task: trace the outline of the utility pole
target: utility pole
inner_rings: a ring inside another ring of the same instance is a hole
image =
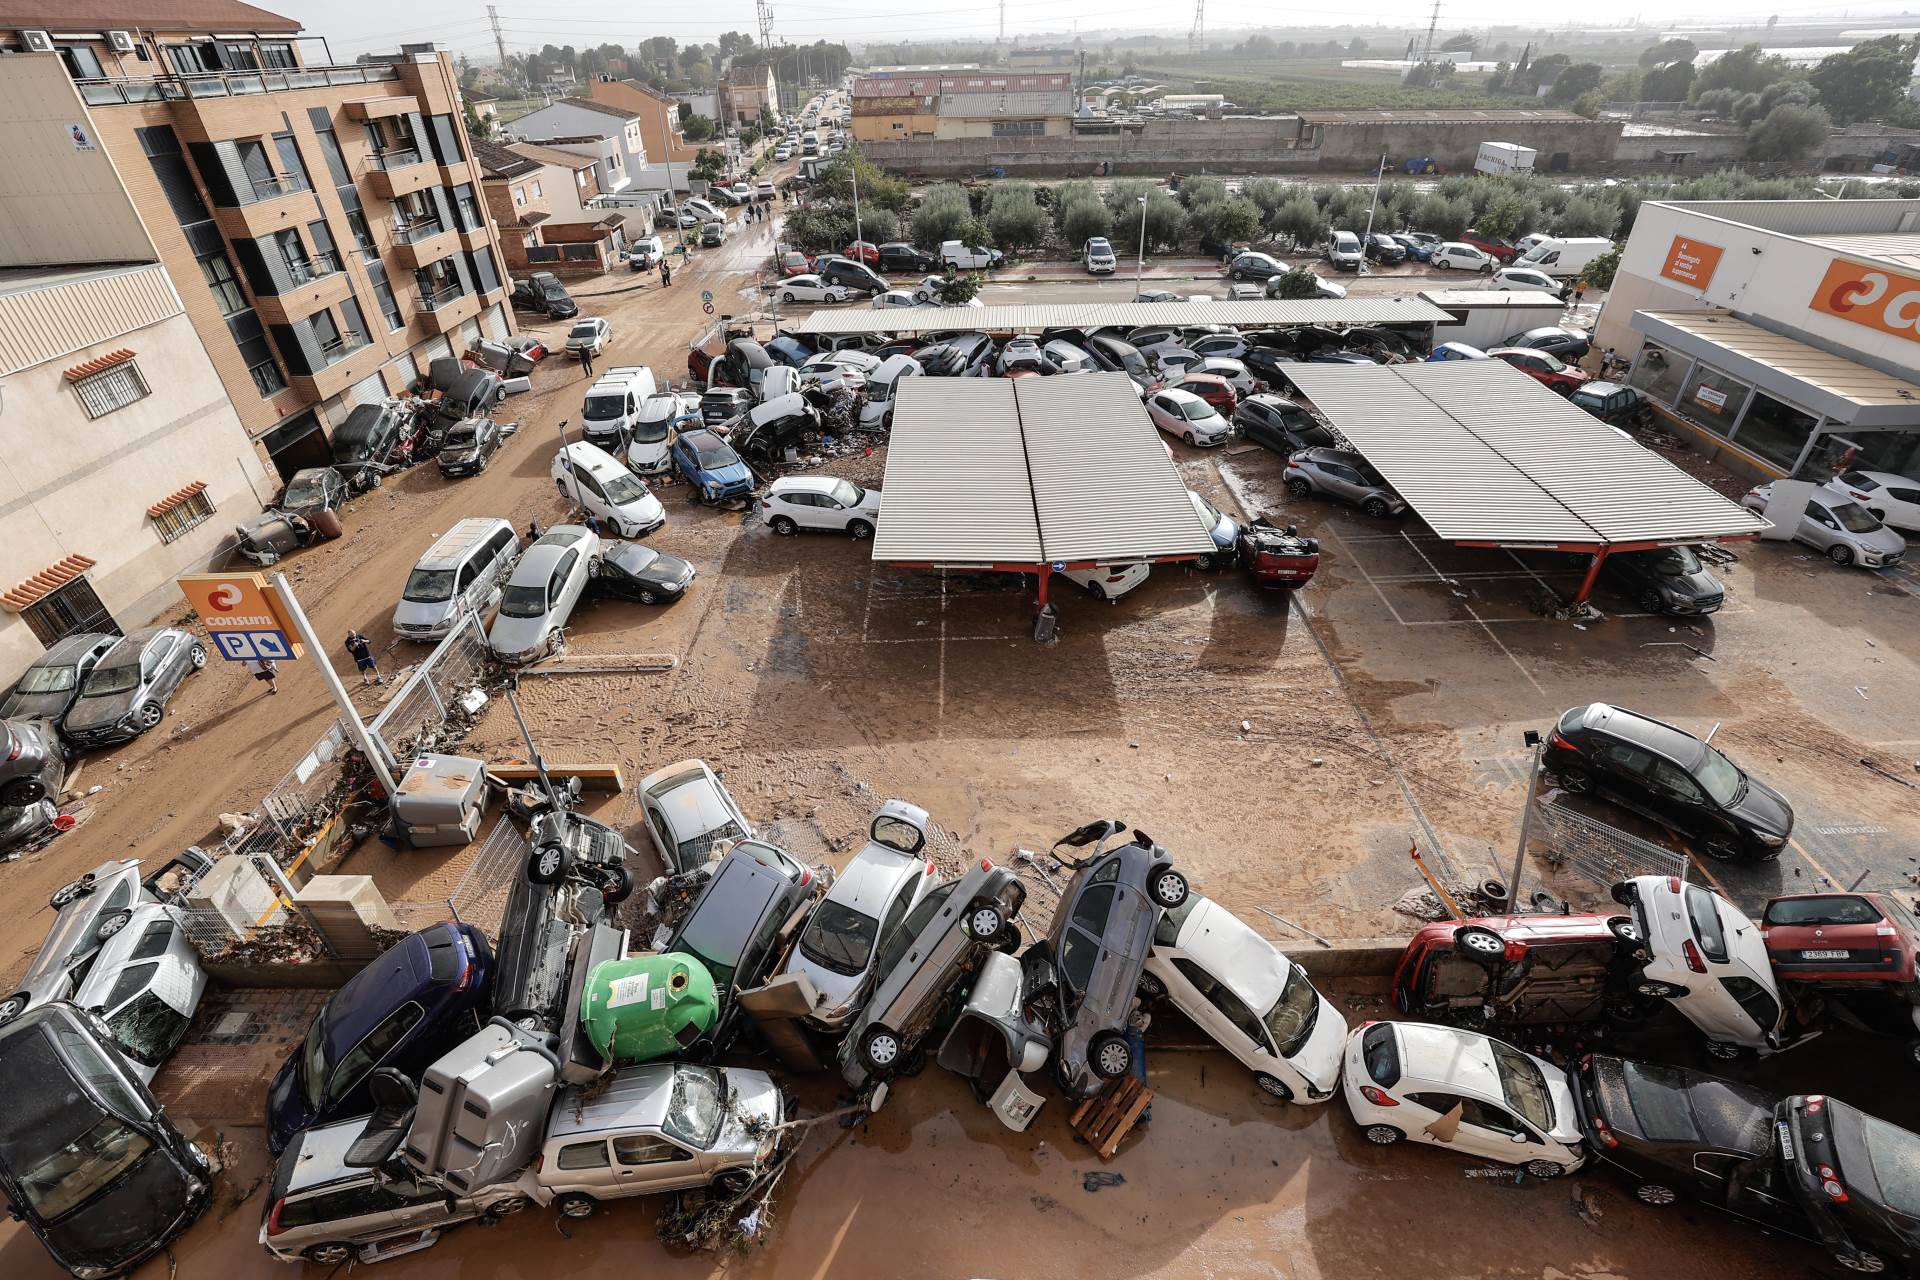
[[[1422,59],[1423,63],[1431,63],[1433,54],[1433,45],[1441,9],[1441,0],[1434,0],[1434,3]]]
[[[496,6],[488,5],[487,11],[500,61],[502,82],[509,83],[509,70],[503,32]]]
[[[1196,0],[1195,13],[1188,43],[1189,54],[1203,51],[1205,40],[1204,9],[1205,0]]]
[[[999,22],[998,43],[1004,45],[1006,40],[1005,33],[1005,0],[999,0]]]
[[[771,0],[756,0],[757,20],[761,49],[770,51],[772,46],[773,12]]]
[[[334,668],[285,574],[275,573],[271,582],[287,611],[295,632],[307,647],[338,709],[349,737],[362,754],[390,804],[397,790],[394,774],[395,762],[382,741],[370,733]]]

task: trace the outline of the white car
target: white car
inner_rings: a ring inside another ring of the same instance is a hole
[[[786,303],[807,302],[841,303],[850,295],[843,286],[826,283],[818,274],[803,274],[789,277],[781,281],[776,287],[781,301]]]
[[[769,487],[760,507],[769,526],[780,535],[792,535],[805,528],[843,532],[858,541],[871,537],[879,517],[882,496],[879,490],[865,489],[846,480],[828,476],[794,475],[776,478]]]
[[[753,838],[756,833],[715,772],[704,760],[690,759],[666,766],[642,779],[639,785],[646,825],[652,840],[670,875],[691,871],[721,855],[735,842]]]
[[[1031,334],[1019,334],[1011,337],[1005,342],[996,358],[995,373],[999,376],[1004,376],[1015,370],[1023,368],[1042,373],[1047,372],[1047,364],[1039,339]]]
[[[556,452],[549,471],[559,493],[595,519],[605,523],[617,537],[638,538],[658,528],[667,521],[664,506],[645,484],[627,470],[613,455],[593,444],[575,441]]]
[[[764,201],[772,201],[776,195],[776,189],[773,183],[769,181],[760,181],[754,185],[754,199]]]
[[[1891,566],[1904,558],[1905,540],[1869,513],[1848,494],[1837,493],[1829,486],[1814,489],[1808,496],[1804,511],[1798,518],[1793,539],[1822,552],[1836,564],[1876,568]],[[1743,506],[1764,513],[1772,500],[1773,485],[1767,482],[1750,490],[1740,499]]]
[[[1204,357],[1223,357],[1239,361],[1253,345],[1243,332],[1212,333],[1199,336],[1185,344],[1189,349]]]
[[[626,459],[628,468],[638,475],[662,474],[671,469],[670,447],[674,432],[681,426],[696,427],[700,425],[699,397],[685,393],[661,392],[648,396],[643,400],[635,417]]]
[[[1162,379],[1172,380],[1196,368],[1203,359],[1199,354],[1175,342],[1142,349]]]
[[[577,357],[583,353],[600,354],[610,341],[611,327],[609,321],[599,317],[580,317],[574,321],[566,340],[565,350]]]
[[[1920,482],[1908,476],[1885,472],[1852,470],[1842,473],[1824,486],[1827,490],[1861,504],[1872,516],[1895,529],[1910,532],[1920,531]]]
[[[170,906],[150,902],[134,907],[126,924],[102,944],[71,1000],[99,1015],[136,1074],[148,1083],[184,1037],[208,982],[196,952]]]
[[[1666,999],[1707,1036],[1709,1053],[1721,1058],[1736,1058],[1743,1048],[1768,1052],[1782,1047],[1785,1014],[1762,933],[1746,915],[1712,890],[1671,877],[1637,876],[1614,885],[1613,897],[1632,912],[1650,957],[1631,985],[1638,996]]]
[[[1087,569],[1070,569],[1062,571],[1060,575],[1086,590],[1093,598],[1113,602],[1145,582],[1149,575],[1149,566],[1145,563],[1097,565]]]
[[[1438,270],[1463,270],[1491,273],[1497,265],[1495,259],[1473,246],[1456,242],[1445,242],[1435,249],[1429,260],[1429,265]]]
[[[1539,269],[1520,267],[1505,267],[1495,271],[1489,287],[1497,291],[1538,291],[1560,296],[1566,291],[1563,284]]]
[[[1189,367],[1185,372],[1210,374],[1222,378],[1234,390],[1236,397],[1241,398],[1254,394],[1261,385],[1246,368],[1241,359],[1220,355],[1203,355],[1202,359],[1196,364]]]
[[[778,162],[783,162],[791,158],[792,154],[792,148],[783,142],[774,149],[774,159]]]
[[[1301,968],[1225,908],[1200,895],[1192,893],[1180,907],[1164,912],[1156,928],[1141,984],[1150,994],[1163,993],[1177,1008],[1252,1072],[1259,1089],[1282,1100],[1315,1103],[1331,1097],[1339,1081],[1347,1027],[1341,1015],[1312,985]]]
[[[683,213],[692,213],[700,222],[726,222],[726,216],[724,211],[704,199],[694,197],[683,201],[680,207]]]
[[[876,309],[913,308],[926,304],[912,292],[900,289],[891,289],[873,297],[869,306]]]
[[[915,905],[938,883],[934,863],[924,857],[928,813],[918,807],[896,799],[883,804],[870,825],[869,841],[853,856],[809,918],[785,971],[808,978],[817,999],[806,1020],[830,1032],[842,1029],[864,1004],[874,980],[873,962]]]
[[[1147,303],[1180,302],[1185,300],[1182,294],[1169,290],[1161,289],[1147,289],[1137,292],[1133,300],[1137,303]]]
[[[1230,426],[1211,405],[1193,393],[1178,389],[1164,389],[1148,395],[1144,402],[1153,424],[1164,432],[1179,437],[1192,446],[1210,446],[1224,443],[1230,434]]]
[[[627,255],[629,263],[647,267],[657,264],[664,256],[664,245],[660,237],[655,234],[634,239],[629,245]]]
[[[1344,1058],[1344,1097],[1368,1141],[1382,1146],[1405,1140],[1449,1146],[1464,1155],[1522,1167],[1535,1177],[1550,1178],[1578,1169],[1586,1159],[1582,1130],[1564,1072],[1550,1063],[1479,1033],[1431,1024],[1383,1021],[1366,1024],[1349,1039]]]
[[[558,525],[551,528],[523,554],[503,591],[500,607],[488,634],[489,647],[504,663],[529,663],[562,647],[564,627],[583,593],[600,550],[600,537],[582,525]]]
[[[913,295],[918,302],[929,304],[937,301],[939,288],[944,284],[946,277],[938,274],[930,274],[921,278],[912,289]]]
[[[1083,262],[1089,274],[1112,274],[1117,268],[1117,258],[1109,241],[1103,237],[1094,237],[1087,240],[1083,247]]]
[[[856,391],[864,387],[868,376],[876,370],[881,363],[880,358],[867,351],[849,348],[834,351],[817,353],[806,360],[800,368],[817,378],[822,389],[830,394],[843,388]]]

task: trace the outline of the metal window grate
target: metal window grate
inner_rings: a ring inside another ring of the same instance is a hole
[[[184,535],[187,531],[211,518],[215,513],[216,509],[206,491],[202,489],[153,518],[163,542],[169,543]]]
[[[145,398],[151,392],[134,361],[129,360],[104,371],[76,380],[73,384],[90,419],[98,419]]]

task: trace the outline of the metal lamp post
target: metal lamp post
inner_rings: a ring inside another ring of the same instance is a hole
[[[1140,218],[1139,239],[1137,245],[1136,280],[1136,301],[1141,290],[1143,276],[1145,231],[1148,197],[1143,194],[1137,197],[1140,208]]]

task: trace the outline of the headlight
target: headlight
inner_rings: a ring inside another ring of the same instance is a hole
[[[75,1266],[70,1269],[72,1274],[82,1280],[98,1280],[110,1274],[109,1269],[100,1267],[88,1266]]]
[[[1771,848],[1781,848],[1787,843],[1787,837],[1783,835],[1778,835],[1768,832],[1755,832],[1756,838],[1763,846]]]

